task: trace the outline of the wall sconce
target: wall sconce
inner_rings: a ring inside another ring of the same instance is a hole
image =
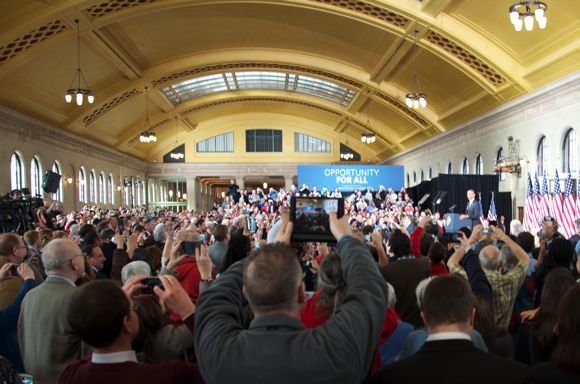
[[[120,184],[119,186],[118,184],[116,188],[118,192],[120,192],[122,188],[121,188]]]
[[[171,190],[168,191],[168,196],[171,197],[173,196],[173,191]]]
[[[185,193],[182,194],[182,199],[185,200],[187,199],[187,194]]]
[[[66,176],[64,181],[66,182],[64,183],[72,184],[73,180],[74,179],[70,176]]]
[[[269,183],[265,182],[263,184],[263,189],[267,189],[268,188],[268,184]]]

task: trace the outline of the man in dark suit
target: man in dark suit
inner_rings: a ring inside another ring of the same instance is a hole
[[[467,191],[467,195],[468,203],[466,209],[466,214],[460,215],[460,220],[468,219],[468,217],[471,221],[471,228],[473,228],[480,223],[480,218],[482,213],[481,202],[475,199],[476,193],[475,195],[475,190],[471,189]]]
[[[425,324],[428,337],[426,343],[417,354],[385,367],[378,371],[373,378],[373,383],[424,383],[428,382],[452,384],[465,382],[487,384],[491,383],[498,384],[507,383],[511,384],[524,383],[528,369],[525,365],[482,352],[473,345],[471,338],[475,316],[474,304],[475,300],[468,283],[464,278],[456,275],[437,276],[427,284],[423,298],[421,316]]]

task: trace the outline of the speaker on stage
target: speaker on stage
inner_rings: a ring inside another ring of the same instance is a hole
[[[43,190],[47,193],[56,193],[59,187],[60,183],[61,175],[60,175],[49,170],[47,170],[44,175],[43,178],[42,186]]]

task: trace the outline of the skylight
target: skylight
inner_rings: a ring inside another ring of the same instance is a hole
[[[162,91],[175,106],[186,101],[207,95],[222,92],[244,90],[281,90],[306,94],[322,98],[344,106],[348,106],[356,94],[356,90],[328,81],[304,75],[290,73],[263,71],[244,71],[240,72],[229,72],[198,77],[180,82],[163,88]]]

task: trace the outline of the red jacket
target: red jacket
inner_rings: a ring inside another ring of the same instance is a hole
[[[421,257],[420,248],[420,242],[423,232],[423,228],[421,227],[416,227],[410,237],[411,243],[411,248],[412,252],[415,256],[415,257],[419,258]]]
[[[196,262],[195,257],[189,257],[185,256],[174,269],[174,271],[177,275],[178,280],[193,302],[195,304],[199,295],[199,284],[201,279],[201,275]],[[175,322],[180,323],[182,322],[181,318],[176,314],[170,311],[170,319]]]

